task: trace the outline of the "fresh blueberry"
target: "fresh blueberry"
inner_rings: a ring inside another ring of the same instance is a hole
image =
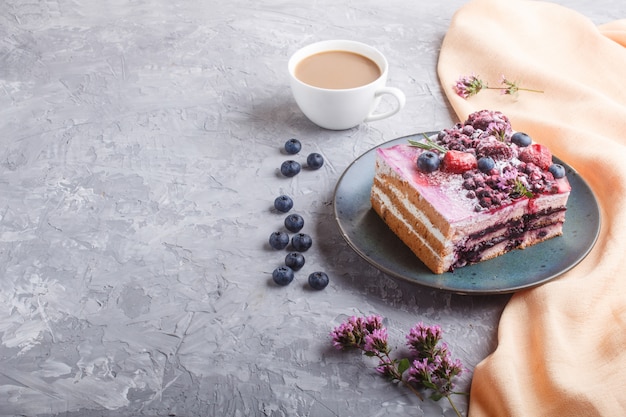
[[[293,201],[289,196],[285,195],[281,195],[274,200],[274,205],[275,209],[281,212],[285,213],[289,211],[293,206]]]
[[[285,227],[290,231],[295,233],[300,231],[303,228],[304,224],[304,219],[298,214],[290,214],[285,218],[284,223]]]
[[[322,167],[324,163],[324,158],[318,153],[312,153],[308,155],[307,160],[307,164],[308,168],[315,170],[316,170]]]
[[[298,271],[299,270],[303,267],[305,263],[305,259],[303,255],[301,253],[297,252],[291,252],[285,256],[285,265],[290,268],[294,271]]]
[[[296,154],[300,151],[302,147],[301,143],[298,139],[292,138],[288,140],[287,140],[285,144],[284,145],[284,149],[286,153],[292,155]]]
[[[525,147],[529,146],[532,142],[532,140],[530,136],[525,133],[521,132],[515,132],[512,136],[510,141],[520,147]]]
[[[296,175],[300,172],[301,168],[301,164],[296,161],[292,160],[286,160],[288,161],[284,161],[281,165],[280,170],[283,175],[287,177],[292,177]]]
[[[312,272],[308,277],[308,282],[311,287],[316,290],[323,290],[327,286],[329,282],[329,278],[327,274],[323,272]]]
[[[312,245],[312,241],[311,237],[307,234],[303,233],[297,233],[292,237],[291,242],[294,250],[299,252],[303,252],[309,249]]]
[[[417,166],[421,171],[429,173],[437,170],[440,164],[440,158],[438,154],[434,152],[430,151],[425,151],[420,154],[417,160]]]
[[[565,176],[566,172],[564,167],[560,164],[553,163],[549,168],[549,172],[552,173],[553,177],[556,179],[562,178]]]
[[[278,285],[285,286],[292,282],[294,278],[294,273],[292,269],[287,266],[280,266],[273,271],[272,274],[273,281]]]
[[[478,168],[481,172],[485,173],[489,173],[495,166],[495,162],[492,157],[486,156],[480,158],[477,163]]]
[[[269,239],[269,243],[272,248],[277,250],[284,249],[289,243],[289,236],[286,232],[278,231],[279,232],[274,232],[270,235]]]

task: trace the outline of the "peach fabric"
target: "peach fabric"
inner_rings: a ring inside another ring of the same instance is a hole
[[[499,110],[509,116],[514,130],[527,132],[536,141],[548,145],[554,153],[577,170],[592,188],[601,206],[601,232],[595,248],[579,265],[557,279],[538,287],[515,294],[504,310],[499,324],[497,349],[475,368],[471,389],[469,415],[473,417],[547,416],[626,416],[626,20],[597,26],[581,14],[553,3],[521,0],[472,0],[455,14],[442,45],[438,65],[440,81],[459,120],[464,120],[470,112],[484,109]],[[503,95],[497,90],[485,90],[465,100],[454,93],[452,87],[460,75],[477,75],[491,86],[499,86],[502,75],[519,82],[519,86],[543,90],[542,94],[521,91],[518,96]]]

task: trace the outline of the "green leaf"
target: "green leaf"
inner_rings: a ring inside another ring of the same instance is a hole
[[[438,144],[433,141],[427,136],[424,133],[425,141],[426,142],[417,141],[409,139],[408,141],[409,145],[417,147],[423,149],[427,150],[431,150],[435,149],[441,153],[443,153],[447,152],[447,149]]]
[[[439,401],[442,397],[443,399],[443,395],[437,392],[433,392],[433,394],[431,394],[429,398],[433,400],[434,401]]]
[[[432,382],[427,380],[423,380],[422,383],[426,388],[434,390],[437,390],[437,386],[433,383]]]
[[[513,194],[527,197],[528,198],[533,198],[533,193],[528,190],[522,182],[518,179],[515,182],[515,187],[513,191]]]
[[[400,375],[402,375],[410,366],[410,362],[407,358],[403,358],[398,362],[398,366],[397,368]]]

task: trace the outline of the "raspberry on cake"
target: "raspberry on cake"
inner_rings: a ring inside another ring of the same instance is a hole
[[[514,133],[508,119],[502,112],[483,110],[470,115],[465,123],[443,130],[435,137],[377,150],[375,173],[370,199],[373,208],[394,233],[404,242],[429,269],[438,274],[496,257],[514,249],[522,249],[562,234],[567,202],[571,188],[562,168],[553,163],[549,149],[541,144],[512,140]]]

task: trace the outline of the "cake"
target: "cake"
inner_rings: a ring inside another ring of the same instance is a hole
[[[527,134],[513,131],[509,120],[502,112],[483,110],[470,115],[467,120],[430,137],[426,136],[390,147],[377,149],[375,175],[371,191],[371,205],[378,215],[430,270],[439,274],[496,257],[515,249],[522,249],[562,235],[567,203],[571,188],[562,165],[554,163],[550,150],[545,146],[534,142]]]

